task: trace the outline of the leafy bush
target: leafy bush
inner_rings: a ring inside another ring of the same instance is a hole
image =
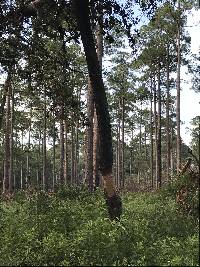
[[[177,204],[166,189],[161,193],[127,193],[123,195],[123,216],[119,222],[111,221],[107,218],[107,213],[102,193],[99,191],[92,194],[83,188],[73,188],[62,188],[59,192],[52,194],[34,192],[28,195],[24,192],[18,193],[12,201],[0,201],[0,266],[16,265],[53,266],[57,265],[64,266],[86,266],[90,265],[115,266],[129,265],[134,266],[176,266],[197,266],[199,257],[198,236],[198,221],[193,217],[179,212]]]
[[[162,188],[161,193],[166,196],[171,197],[176,200],[179,205],[179,208],[186,213],[194,216],[197,217],[199,216],[199,178],[197,175],[187,174],[185,175],[179,176],[177,177],[169,183],[164,187]]]

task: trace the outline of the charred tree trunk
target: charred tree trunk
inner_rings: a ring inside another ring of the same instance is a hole
[[[121,200],[117,194],[114,186],[112,174],[113,155],[112,150],[112,141],[110,120],[106,95],[100,68],[95,47],[95,44],[92,32],[90,20],[89,4],[88,0],[75,0],[73,1],[78,24],[85,53],[89,74],[90,79],[93,92],[99,130],[99,140],[100,168],[102,176],[104,183],[105,194],[108,207],[108,211],[111,219],[115,218],[120,217],[121,213]]]

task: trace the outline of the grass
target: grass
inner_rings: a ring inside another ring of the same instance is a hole
[[[24,192],[20,192],[10,201],[0,200],[0,266],[20,265],[49,266],[49,265],[68,266],[83,265],[120,266],[124,265],[139,266],[199,266],[199,233],[197,217],[181,211],[175,200],[173,193],[169,194],[170,190],[165,190],[158,193],[127,193],[122,196],[123,204],[123,214],[120,222],[110,221],[107,217],[107,213],[102,193],[98,191],[92,194],[88,193],[85,189],[75,188],[64,188],[55,194],[33,193],[28,195]]]

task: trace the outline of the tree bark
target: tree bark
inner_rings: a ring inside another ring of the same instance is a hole
[[[157,172],[158,167],[158,163],[157,158],[158,160],[157,153],[157,140],[158,132],[157,111],[156,107],[157,101],[157,95],[155,81],[155,77],[154,75],[153,86],[154,94],[153,99],[154,97],[153,102],[154,102],[153,104],[154,108],[153,106],[154,112],[154,118],[155,134],[154,132],[155,136],[155,150],[154,148],[155,152],[155,180],[157,184],[157,176],[158,170]]]
[[[161,151],[161,95],[160,78],[160,62],[158,65],[158,125],[157,148],[157,188],[159,188],[161,187],[162,177],[161,178],[162,174]]]
[[[118,187],[121,188],[121,109],[120,100],[119,98],[119,103],[118,118],[118,137],[117,141],[118,153],[118,163],[117,167],[118,177]]]
[[[152,77],[151,79],[151,87],[150,104],[150,156],[151,154],[150,159],[150,175],[151,183],[151,187],[154,188],[154,179],[153,162],[154,157],[153,152],[154,152],[153,145],[153,92]]]
[[[95,188],[99,187],[100,183],[99,166],[99,136],[98,123],[97,118],[96,109],[94,106],[94,112],[93,131],[93,180],[95,184]],[[99,7],[100,13],[99,20],[97,26],[96,35],[97,51],[97,55],[101,71],[102,73],[102,68],[103,48],[103,13],[102,0],[99,0]]]
[[[9,177],[9,192],[12,192],[14,188],[13,171],[13,135],[14,119],[14,92],[13,88],[10,83],[10,95],[11,101],[10,118],[10,160]]]
[[[78,177],[78,173],[79,157],[79,122],[77,119],[76,123],[75,132],[75,155],[74,170],[75,182],[78,183],[79,183]]]
[[[176,113],[177,131],[177,142],[176,146],[177,162],[177,174],[178,174],[181,167],[181,145],[180,126],[180,73],[181,59],[180,40],[180,19],[178,19],[179,21],[178,20],[177,38],[177,78],[176,82],[177,88],[177,92],[176,109]],[[180,1],[178,1],[178,10],[180,10]]]
[[[55,186],[55,173],[56,161],[55,156],[56,158],[55,144],[56,136],[55,121],[55,115],[53,111],[53,168],[52,173],[53,171],[52,176],[52,188],[54,192]]]
[[[64,131],[63,116],[64,112],[63,107],[63,103],[60,108],[60,173],[59,178],[60,182],[59,180],[60,185],[63,185],[64,183]]]
[[[1,102],[0,111],[0,130],[2,127],[2,123],[4,115],[6,100],[7,95],[9,86],[10,86],[10,74],[8,74],[3,89],[3,94]]]
[[[20,177],[21,191],[23,188],[23,156],[22,154],[21,167],[20,173]],[[24,132],[22,129],[22,134],[21,145],[21,149],[23,155],[23,138]]]
[[[141,130],[142,124],[142,102],[141,100],[140,107],[140,117],[139,132],[139,153],[138,168],[138,184],[140,184],[141,169],[142,155],[142,128]]]
[[[7,84],[8,88],[7,87],[6,102],[6,112],[5,131],[5,159],[4,170],[3,189],[3,193],[5,193],[9,191],[9,182],[10,164],[10,108],[11,90],[11,84],[10,77],[9,75],[9,80],[7,80]]]
[[[65,140],[65,151],[64,166],[64,177],[65,185],[69,182],[68,179],[68,134],[67,136],[68,132],[68,123],[66,118],[64,124]]]
[[[75,167],[74,160],[75,162],[74,154],[75,156],[74,149],[74,134],[75,136],[74,130],[74,126],[72,121],[71,124],[71,184],[74,184],[74,165]]]
[[[167,51],[167,64],[166,69],[167,67],[167,83],[166,81],[167,87],[167,92],[166,109],[166,129],[167,147],[167,180],[171,179],[170,178],[170,145],[171,147],[170,140],[170,115],[169,117],[170,109],[170,89],[169,72],[169,46],[168,44]]]
[[[46,119],[47,121],[46,102],[46,89],[44,89],[44,120],[43,137],[43,191],[48,190],[48,186],[47,173],[47,158],[46,141],[46,127],[47,129],[46,125],[47,123]]]
[[[89,0],[74,0],[73,2],[78,24],[85,53],[88,69],[90,79],[93,91],[94,99],[97,115],[98,124],[99,130],[99,138],[100,144],[99,148],[100,160],[100,168],[102,176],[104,183],[105,194],[108,207],[108,211],[111,219],[116,219],[114,218],[120,217],[122,209],[121,208],[121,200],[117,194],[114,186],[112,174],[113,155],[112,150],[112,141],[110,120],[106,95],[100,68],[95,47],[95,44],[91,28],[89,13]]]
[[[30,151],[31,139],[32,119],[32,107],[31,105],[30,112],[29,123],[28,138],[28,146],[26,160],[26,183],[25,187],[28,188],[30,180]]]
[[[87,143],[86,150],[87,148],[86,155],[86,168],[85,173],[86,171],[86,177],[88,184],[89,190],[92,192],[94,188],[93,177],[93,125],[94,109],[94,105],[93,92],[91,82],[89,78],[88,82],[87,99],[87,115],[88,119],[87,132]]]
[[[125,103],[124,96],[122,96],[122,130],[121,128],[122,132],[122,145],[121,149],[122,147],[121,152],[122,152],[121,157],[121,182],[122,188],[124,188],[125,182],[125,178],[124,163],[124,148],[125,150],[124,141],[125,143],[124,136],[124,132],[125,116]]]

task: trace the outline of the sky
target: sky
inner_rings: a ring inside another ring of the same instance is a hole
[[[184,72],[186,68],[182,68],[181,74],[181,78],[187,80],[187,84],[182,81],[181,86],[181,119],[182,123],[181,126],[181,136],[185,144],[189,145],[191,141],[191,132],[187,129],[192,127],[190,123],[192,119],[196,116],[200,115],[200,93],[195,93],[191,88],[191,82],[189,82],[191,80],[191,76]],[[192,10],[188,16],[187,25],[186,29],[189,33],[191,37],[191,50],[193,54],[196,54],[200,52],[200,8],[197,10]],[[0,83],[2,83],[5,78],[3,75],[0,75]]]
[[[187,128],[191,128],[191,124],[190,123],[192,118],[193,118],[200,115],[200,93],[196,93],[192,90],[191,89],[191,83],[186,84],[182,82],[181,87],[182,88],[181,95],[181,121],[183,121],[183,124],[181,126],[181,136],[184,142],[188,145],[190,144],[191,140],[191,135]],[[196,54],[200,52],[200,9],[196,10],[193,10],[188,16],[187,27],[188,25],[187,30],[189,33],[191,37],[191,50],[193,54]],[[181,73],[182,78],[185,79],[190,80],[191,76],[184,73],[184,68],[182,68],[183,70]]]

